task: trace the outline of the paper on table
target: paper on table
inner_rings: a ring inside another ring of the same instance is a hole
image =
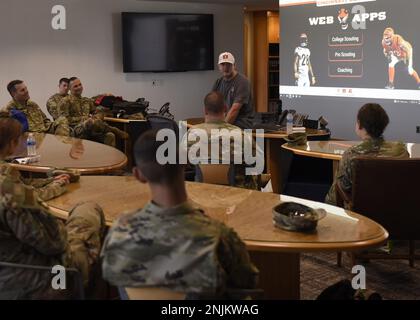
[[[38,162],[40,161],[40,155],[35,155],[37,156],[28,157],[16,158],[11,162],[22,164],[26,164]]]
[[[306,128],[304,127],[293,127],[292,132],[306,132]]]

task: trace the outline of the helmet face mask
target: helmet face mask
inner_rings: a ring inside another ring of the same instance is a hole
[[[386,45],[391,45],[392,43],[392,39],[394,35],[394,32],[392,28],[386,28],[384,31],[383,36],[383,40]]]
[[[347,30],[349,25],[348,23],[349,13],[347,9],[343,8],[341,8],[338,13],[338,17],[337,17],[340,24],[342,30]]]
[[[308,45],[308,39],[306,34],[301,34],[299,40],[300,38],[300,46],[303,47],[307,47]]]

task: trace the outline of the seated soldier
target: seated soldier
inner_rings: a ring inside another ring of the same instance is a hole
[[[81,81],[76,76],[69,79],[70,96],[69,95],[61,100],[58,106],[60,118],[59,119],[63,118],[67,120],[68,126],[66,129],[66,134],[79,138],[91,140],[107,144],[108,145],[115,146],[115,134],[124,139],[128,139],[128,134],[119,129],[108,125],[103,119],[103,115],[95,112],[95,106],[93,100],[86,97],[82,97],[83,89]]]
[[[222,159],[229,159],[230,163],[235,163],[235,186],[251,189],[259,190],[259,176],[255,175],[247,175],[245,171],[246,167],[244,160],[245,142],[252,146],[252,152],[255,153],[256,149],[256,143],[251,137],[244,134],[242,130],[238,127],[225,121],[225,115],[227,111],[227,107],[225,104],[223,95],[220,92],[214,91],[205,96],[204,103],[205,122],[191,127],[184,139],[188,138],[187,144],[188,148],[197,143],[199,148],[200,144],[208,148],[208,159],[202,159],[202,155],[197,155],[201,160],[210,162],[212,160],[218,163],[224,163]],[[199,136],[199,130],[204,130],[209,141],[196,141],[193,137],[195,133]],[[219,153],[216,159],[211,152],[211,144],[219,144]],[[223,144],[224,138],[229,145],[227,148],[223,148]],[[236,163],[236,157],[241,163]]]
[[[104,217],[101,208],[93,203],[85,203],[75,206],[71,211],[65,224],[50,213],[47,205],[41,200],[33,187],[26,185],[20,181],[18,173],[3,160],[14,152],[21,134],[21,126],[18,121],[11,118],[0,118],[0,261],[4,262],[51,267],[57,265],[76,268],[81,272],[85,285],[88,285],[91,271],[99,256],[102,235],[104,228]],[[71,282],[67,280],[68,290],[53,290],[51,281],[53,274],[49,271],[37,271],[29,269],[6,267],[0,267],[0,299],[44,299],[67,298],[71,297]]]
[[[65,134],[65,129],[67,126],[65,119],[58,119],[53,122],[51,122],[37,104],[30,99],[28,90],[24,82],[20,80],[13,80],[7,85],[7,89],[13,99],[3,109],[11,114],[15,111],[20,111],[25,115],[29,126],[28,132],[49,133],[61,135]]]
[[[102,259],[102,269],[104,278],[114,285],[127,288],[139,288],[144,292],[152,292],[157,288],[163,288],[170,292],[175,292],[210,295],[214,297],[223,297],[227,288],[256,288],[258,272],[250,260],[244,244],[232,229],[208,216],[189,201],[184,180],[184,166],[179,164],[158,164],[157,151],[164,142],[156,140],[157,130],[148,130],[135,143],[134,152],[136,165],[133,169],[134,176],[142,183],[148,183],[152,199],[144,208],[121,216],[117,219],[107,235],[101,255]],[[160,297],[165,299],[173,295]]]
[[[58,89],[59,87],[58,93],[55,94],[50,97],[47,101],[46,106],[49,113],[50,113],[54,120],[58,119],[60,115],[59,111],[58,106],[62,99],[68,96],[69,79],[67,78],[61,78],[59,81]]]
[[[80,173],[75,170],[71,170],[67,169],[59,170],[52,169],[47,172],[48,178],[26,178],[21,175],[19,171],[14,169],[10,166],[6,166],[4,161],[0,164],[0,168],[16,181],[20,182],[26,185],[33,187],[38,196],[42,200],[47,201],[56,197],[66,192],[66,185],[72,182],[78,181],[80,177]],[[0,119],[11,118],[8,112],[2,111],[0,114]],[[43,135],[40,135],[36,138],[38,146],[42,143]],[[20,142],[13,151],[15,152],[24,145]],[[55,137],[66,138],[62,136],[57,136]],[[22,136],[18,139],[24,138]],[[22,130],[22,125],[20,127]]]
[[[358,156],[407,158],[409,154],[406,149],[406,145],[401,142],[384,141],[383,133],[389,122],[389,118],[385,110],[379,104],[373,103],[369,103],[362,106],[358,111],[355,129],[356,134],[363,140],[360,144],[354,146],[345,151],[340,161],[338,170],[336,174],[335,179],[326,197],[325,202],[333,205],[337,205],[336,192],[337,183],[343,191],[350,195],[352,190],[352,160]]]

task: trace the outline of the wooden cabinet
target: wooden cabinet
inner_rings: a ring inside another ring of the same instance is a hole
[[[268,112],[276,112],[278,107],[279,101],[279,42],[275,43],[269,43],[268,71]]]
[[[279,43],[280,41],[280,34],[279,29],[280,31],[279,18],[279,14],[280,13],[271,11],[267,13],[268,21],[268,32],[269,36],[268,39],[269,43]]]
[[[279,21],[279,15],[278,11],[255,11],[251,13],[252,17],[252,28],[247,28],[247,33],[251,32],[252,38],[251,45],[252,43],[252,69],[249,73],[252,75],[250,79],[252,83],[254,96],[255,110],[259,112],[276,111],[279,103],[279,42],[280,38]]]

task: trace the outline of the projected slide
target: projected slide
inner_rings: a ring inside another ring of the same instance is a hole
[[[280,1],[281,40],[280,45],[280,97],[307,96],[320,96],[416,100],[420,100],[420,32],[419,23],[420,1],[406,0],[371,0],[367,1],[351,0],[327,0],[309,1],[299,4],[294,1]]]

